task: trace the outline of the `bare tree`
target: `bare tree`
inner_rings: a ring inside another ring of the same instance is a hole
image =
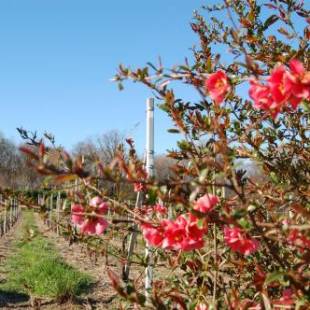
[[[31,189],[36,187],[41,183],[41,178],[32,168],[28,166],[25,156],[19,152],[18,147],[14,143],[7,139],[0,133],[0,186],[5,188],[6,187],[17,189]]]

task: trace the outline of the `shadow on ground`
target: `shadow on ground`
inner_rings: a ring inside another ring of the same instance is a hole
[[[16,292],[11,292],[0,290],[0,307],[4,307],[8,305],[9,304],[13,305],[22,303],[27,302],[30,300],[30,296],[29,296],[26,294],[24,294]]]

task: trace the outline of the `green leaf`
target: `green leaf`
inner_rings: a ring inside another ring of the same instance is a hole
[[[238,221],[238,222],[240,225],[241,226],[245,229],[250,229],[251,227],[251,226],[250,222],[245,219],[246,218],[243,218]]]
[[[276,15],[271,15],[265,22],[263,28],[263,30],[266,30],[268,28],[278,20],[280,18]]]
[[[182,140],[177,142],[178,146],[181,150],[186,151],[191,149],[191,147],[190,143],[185,140]]]
[[[173,134],[177,133],[180,133],[179,129],[173,128],[166,130],[170,133],[175,133]]]
[[[269,273],[267,276],[264,284],[267,286],[273,282],[278,282],[283,285],[287,286],[290,283],[286,280],[285,279],[285,275],[287,275],[283,272],[281,272],[275,271],[277,272]]]
[[[270,175],[271,180],[275,183],[278,184],[279,182],[278,178],[275,172],[271,172]]]

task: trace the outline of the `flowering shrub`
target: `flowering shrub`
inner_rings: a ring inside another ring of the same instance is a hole
[[[156,275],[147,301],[142,294],[138,279],[122,283],[119,276],[109,272],[113,285],[121,297],[139,308],[165,309],[279,309],[284,306],[288,309],[309,309],[310,283],[310,225],[310,198],[309,67],[309,14],[302,2],[289,0],[272,0],[263,4],[250,0],[226,0],[218,5],[204,8],[206,18],[196,12],[191,27],[198,36],[201,46],[194,48],[192,60],[166,70],[162,64],[152,64],[135,70],[121,66],[114,80],[123,88],[123,82],[128,79],[144,84],[156,94],[160,108],[168,114],[174,126],[168,131],[183,135],[176,150],[169,151],[168,156],[174,160],[169,180],[159,182],[148,177],[142,162],[137,155],[132,140],[128,139],[128,153],[121,148],[111,164],[93,163],[92,169],[86,169],[81,158],[72,159],[65,151],[59,150],[61,162],[58,166],[49,160],[47,152],[40,142],[31,141],[37,150],[23,149],[39,172],[55,176],[56,182],[69,182],[79,177],[83,186],[77,196],[83,203],[73,197],[71,220],[83,234],[101,234],[108,226],[103,216],[107,208],[98,198],[86,205],[87,197],[96,195],[111,202],[109,206],[120,219],[114,218],[108,230],[124,222],[123,215],[128,218],[122,228],[134,233],[140,228],[144,242],[151,246],[152,260],[145,260],[138,248],[133,254],[137,265],[145,266],[151,264]],[[107,191],[98,185],[98,180],[119,184],[129,183],[138,196],[136,208],[119,196],[107,197]],[[196,89],[198,96],[191,101],[180,98],[172,86],[176,83]],[[126,252],[121,260],[126,262],[128,258]]]

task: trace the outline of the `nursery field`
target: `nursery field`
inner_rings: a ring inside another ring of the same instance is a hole
[[[310,310],[310,0],[228,0],[206,1],[190,17],[188,27],[195,37],[183,58],[181,43],[187,45],[188,32],[180,28],[184,11],[197,1],[123,1],[122,6],[116,1],[87,1],[39,1],[37,11],[28,8],[33,0],[28,0],[26,10],[16,11],[17,1],[0,1],[0,16],[5,3],[13,16],[0,18],[1,23],[14,23],[8,27],[0,27],[1,41],[6,30],[10,34],[0,50],[0,88],[1,126],[13,128],[17,137],[5,138],[12,129],[0,135],[0,309],[35,309],[189,310]],[[106,81],[113,82],[120,92],[134,83],[139,85],[123,95],[101,84],[103,77],[97,68],[108,70]],[[163,48],[168,58],[157,57],[137,68],[148,52],[153,58]],[[129,64],[114,64],[115,58],[128,60]],[[16,16],[22,19],[19,30],[15,24]],[[58,6],[68,6],[63,12]],[[10,66],[4,71],[7,60]]]

